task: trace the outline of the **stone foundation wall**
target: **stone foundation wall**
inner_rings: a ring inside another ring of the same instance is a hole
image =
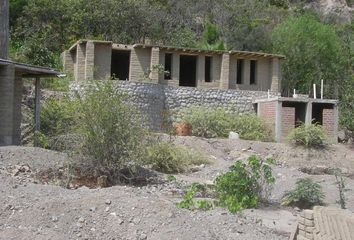
[[[217,107],[223,107],[232,112],[254,112],[252,101],[255,98],[262,98],[267,97],[267,92],[257,91],[222,90],[216,89],[201,89],[190,87],[183,87],[167,86],[159,84],[137,82],[121,81],[116,82],[117,87],[128,93],[131,97],[133,102],[147,117],[147,123],[153,130],[160,130],[166,114],[176,113],[181,109],[195,105],[202,105],[208,108]],[[72,91],[81,87],[77,84],[79,83],[75,83],[71,87]],[[178,113],[175,118],[178,122]]]

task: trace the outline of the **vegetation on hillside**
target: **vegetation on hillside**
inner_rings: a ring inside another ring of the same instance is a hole
[[[79,39],[84,38],[107,40],[124,43],[150,43],[210,49],[232,49],[271,52],[285,54],[287,58],[282,65],[283,71],[283,93],[289,93],[294,87],[304,94],[309,94],[313,83],[319,83],[322,78],[325,84],[325,98],[335,97],[341,99],[341,125],[349,133],[353,133],[354,118],[348,116],[354,112],[352,101],[353,91],[354,23],[338,24],[331,18],[323,18],[303,8],[304,1],[268,0],[197,0],[193,1],[167,0],[107,0],[103,2],[99,0],[10,0],[11,47],[10,52],[13,59],[39,65],[61,68],[59,53]]]

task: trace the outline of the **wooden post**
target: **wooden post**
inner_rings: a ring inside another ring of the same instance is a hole
[[[9,0],[1,0],[0,3],[0,58],[5,59],[9,58],[8,57],[8,51],[9,31]]]
[[[41,96],[40,95],[40,78],[38,77],[36,77],[35,82],[35,132],[39,131],[40,129],[40,110],[41,112],[40,100]]]

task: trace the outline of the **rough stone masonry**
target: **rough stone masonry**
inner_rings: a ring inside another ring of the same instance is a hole
[[[117,81],[115,83],[118,88],[128,93],[131,97],[133,104],[138,107],[148,120],[147,125],[151,127],[154,130],[160,130],[163,123],[164,113],[177,113],[179,110],[196,105],[202,105],[207,108],[216,107],[222,107],[231,112],[238,112],[242,113],[247,112],[254,112],[252,100],[256,98],[263,98],[267,97],[267,92],[259,91],[230,90],[210,89],[202,89],[187,87],[178,87],[142,82]],[[79,90],[84,83],[77,83],[77,82],[70,86],[72,91]]]

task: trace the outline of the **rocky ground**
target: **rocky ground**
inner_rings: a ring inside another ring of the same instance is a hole
[[[162,181],[167,177],[161,174],[157,175],[161,183],[142,186],[116,186],[99,189],[91,189],[84,186],[73,190],[61,187],[51,180],[47,185],[43,179],[38,179],[38,172],[60,172],[68,158],[66,154],[37,148],[25,147],[0,147],[0,239],[252,239],[287,239],[295,226],[298,209],[280,206],[280,200],[285,191],[293,188],[297,179],[308,175],[321,184],[326,195],[325,204],[337,206],[338,194],[333,173],[333,169],[340,168],[345,175],[347,207],[354,212],[354,149],[345,145],[333,145],[324,151],[309,151],[299,148],[295,149],[285,144],[223,139],[205,139],[193,137],[176,137],[173,141],[202,152],[210,158],[212,164],[197,167],[193,173],[175,175],[177,182]],[[185,187],[194,182],[210,183],[221,173],[226,171],[235,160],[243,160],[253,154],[277,159],[277,163],[273,168],[276,181],[271,197],[271,204],[256,209],[246,210],[239,214],[231,214],[226,210],[219,208],[208,211],[192,211],[176,208],[175,203],[180,201]]]

